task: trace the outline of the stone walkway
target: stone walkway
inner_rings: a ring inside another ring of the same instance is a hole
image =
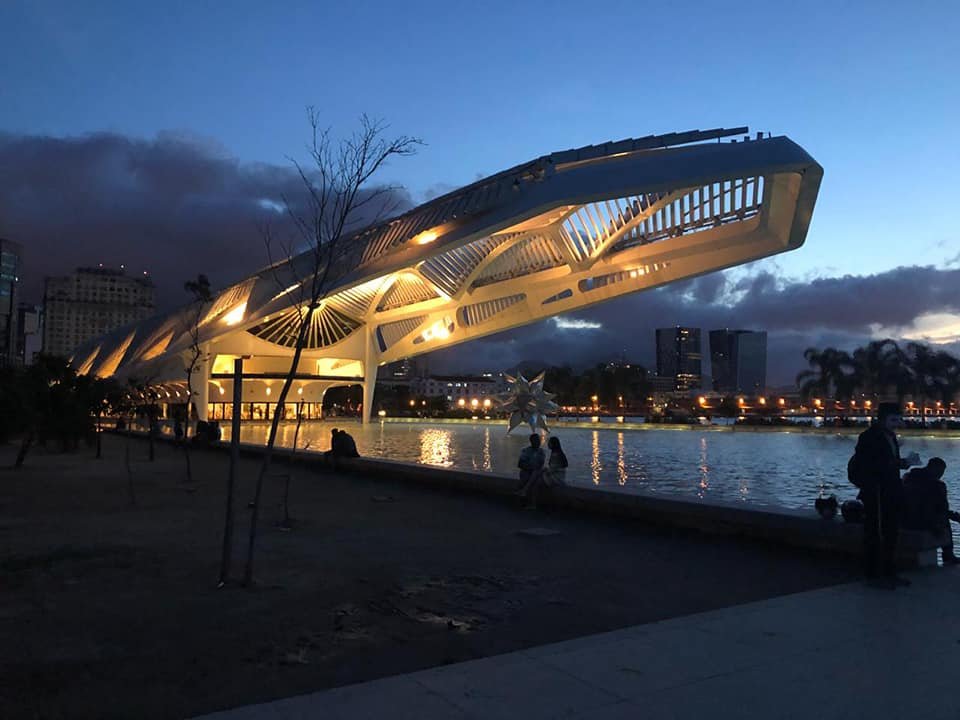
[[[888,591],[848,584],[625,629],[517,652],[204,716],[204,720],[410,719],[454,718],[593,718],[599,720],[689,718],[872,718],[916,718],[932,720],[960,718],[960,569],[934,569],[912,574],[913,587]]]

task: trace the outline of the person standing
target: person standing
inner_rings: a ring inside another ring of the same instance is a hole
[[[909,585],[911,581],[896,575],[895,554],[902,509],[903,496],[900,471],[918,463],[920,458],[914,452],[908,459],[902,459],[895,430],[901,423],[900,407],[895,403],[879,403],[878,420],[859,436],[855,453],[860,491],[858,498],[864,505],[864,551],[865,571],[869,583],[889,589]]]

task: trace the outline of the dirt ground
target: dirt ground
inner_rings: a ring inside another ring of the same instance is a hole
[[[217,587],[228,457],[222,453],[194,451],[195,486],[184,485],[183,453],[159,444],[155,463],[147,462],[145,442],[107,436],[101,461],[88,449],[72,455],[33,453],[22,470],[0,470],[0,718],[178,718],[381,677],[827,585],[849,579],[854,570],[844,558],[645,526],[636,522],[556,511],[531,513],[501,499],[459,494],[378,479],[295,469],[292,496],[293,531],[279,529],[282,480],[271,478],[266,489],[254,588]],[[243,460],[238,485],[235,576],[239,576],[257,462]],[[123,455],[129,441],[138,504],[129,505]],[[555,535],[532,537],[517,533],[532,526],[556,531]],[[0,446],[0,466],[10,467],[15,448]]]

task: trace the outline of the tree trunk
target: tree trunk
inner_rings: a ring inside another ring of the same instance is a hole
[[[155,426],[156,422],[152,415],[148,415],[148,439],[149,459],[150,463],[155,461]]]
[[[31,448],[34,441],[34,430],[31,428],[27,433],[22,440],[21,445],[14,463],[14,468],[21,468],[28,453]]]
[[[192,393],[192,376],[196,362],[195,360],[188,373],[186,415],[184,423],[183,446],[186,464],[186,482],[191,485],[193,481],[190,449],[189,434],[192,411],[193,400]]]
[[[272,456],[282,412],[285,405],[285,401],[293,382],[302,354],[306,330],[310,325],[316,302],[311,302],[306,315],[302,320],[290,368],[285,378],[276,404],[266,447],[264,451],[263,460],[257,479],[252,507],[244,580],[244,585],[249,586],[253,584],[253,564],[260,502],[264,480],[267,476],[271,466]]]
[[[242,382],[243,358],[235,358],[234,365],[233,404],[231,426],[231,446],[226,498],[225,520],[219,581],[218,586],[222,587],[228,582],[232,557],[233,528],[234,524],[233,500],[236,474],[236,469],[239,464],[240,420],[242,397]]]
[[[133,476],[130,455],[130,437],[128,433],[125,445],[125,467],[128,481],[127,486],[130,505],[135,507],[137,503],[134,489]]]
[[[302,401],[297,404],[297,421],[293,441],[293,449],[290,462],[291,466],[285,480],[284,503],[284,519],[282,525],[283,528],[288,529],[292,528],[292,519],[289,512],[289,497],[294,465],[294,461],[297,449],[298,438],[302,423],[303,415],[303,403]]]

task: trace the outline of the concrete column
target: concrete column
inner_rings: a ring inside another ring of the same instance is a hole
[[[365,355],[363,365],[364,369],[362,423],[367,424],[371,421],[375,387],[377,377],[379,353],[374,345],[375,340],[368,324],[366,331],[367,337]]]
[[[206,422],[208,418],[209,392],[210,360],[208,347],[202,347],[202,352],[197,364],[192,381],[194,397],[192,399],[195,406],[198,419]]]

